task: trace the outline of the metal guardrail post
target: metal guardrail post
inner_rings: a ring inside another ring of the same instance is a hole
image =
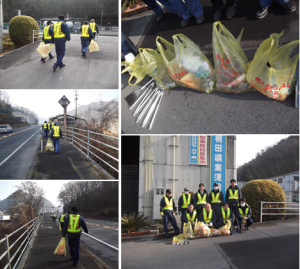
[[[65,127],[65,143],[66,141],[66,128],[68,127]]]
[[[262,224],[262,201],[261,201],[260,214],[260,221]]]
[[[29,235],[28,226],[28,222],[26,226],[27,236],[27,243],[29,247]]]
[[[73,126],[72,129],[72,144],[74,144],[73,141]]]
[[[5,249],[7,252],[6,256],[6,260],[8,265],[8,268],[12,269],[10,268],[12,268],[11,265],[10,257],[9,244],[9,240],[8,235],[4,235],[4,237],[6,237],[5,245]]]
[[[90,137],[90,133],[88,129],[88,137],[87,150],[87,156],[89,159],[89,145]]]

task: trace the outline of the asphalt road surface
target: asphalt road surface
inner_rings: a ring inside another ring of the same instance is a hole
[[[36,49],[40,43],[38,42],[29,46],[0,57],[2,64],[0,64],[0,88],[7,89],[93,89],[118,89],[118,43],[119,38],[116,36],[97,36],[96,43],[100,46],[100,51],[88,53],[85,59],[81,54],[81,44],[80,35],[72,34],[71,41],[66,43],[66,54],[63,60],[67,67],[59,68],[54,73],[52,68],[57,58],[50,60],[49,57],[44,65],[40,60],[41,58]],[[55,48],[52,48],[52,55],[56,56]]]
[[[40,137],[40,126],[31,126],[15,129],[14,129],[12,134],[0,134],[0,179],[25,179],[28,171],[34,159],[36,152],[38,148]]]
[[[110,220],[100,219],[89,218],[85,218],[86,221],[89,222],[102,225],[104,226],[108,226],[114,228],[118,228],[119,225],[117,221]]]

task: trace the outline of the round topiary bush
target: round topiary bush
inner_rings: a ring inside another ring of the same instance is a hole
[[[11,19],[9,23],[9,35],[11,40],[14,44],[17,47],[21,47],[28,44],[32,42],[33,29],[34,30],[39,30],[39,26],[38,24],[33,18],[29,16],[25,16],[21,15],[22,16],[16,16]]]
[[[248,203],[252,210],[252,218],[254,222],[260,221],[260,211],[261,201],[268,202],[286,202],[286,197],[283,188],[276,182],[271,180],[263,179],[255,180],[250,181],[243,186],[241,190],[244,198],[246,198],[246,203]],[[264,204],[263,207],[266,208],[284,208],[287,206],[284,204]],[[263,221],[271,220],[275,220],[282,219],[282,216],[274,216],[268,215],[263,217]],[[263,213],[284,213],[287,211],[282,209],[280,210],[273,209],[271,210],[264,210]]]

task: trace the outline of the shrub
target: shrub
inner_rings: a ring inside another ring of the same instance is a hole
[[[137,231],[142,228],[143,228],[146,226],[150,225],[149,219],[148,217],[144,217],[144,214],[135,213],[132,213],[128,214],[124,214],[121,219],[121,227],[122,233],[133,232]]]
[[[38,24],[32,17],[28,16],[22,16],[16,16],[11,19],[9,23],[9,35],[11,40],[14,44],[17,47],[21,47],[25,45],[29,44],[32,42],[32,38],[33,30],[39,30],[39,26]]]
[[[246,198],[246,202],[251,206],[252,212],[252,217],[253,221],[260,221],[260,211],[261,201],[270,202],[286,202],[286,197],[284,191],[280,185],[276,182],[271,180],[263,179],[255,180],[250,181],[243,186],[241,190],[244,198]],[[264,208],[286,208],[285,204],[264,204]],[[263,216],[263,221],[271,220],[275,220],[282,219],[282,216],[274,216],[268,215],[270,216]],[[262,212],[267,213],[284,213],[287,211],[282,209],[280,210],[275,210],[266,210]]]

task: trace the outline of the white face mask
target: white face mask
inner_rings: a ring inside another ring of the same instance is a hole
[[[214,190],[218,191],[216,190],[220,189],[218,187],[214,187]]]
[[[187,192],[186,190],[185,194],[189,194],[188,190]]]
[[[244,203],[239,205],[241,205],[241,207],[245,207],[245,204]]]

